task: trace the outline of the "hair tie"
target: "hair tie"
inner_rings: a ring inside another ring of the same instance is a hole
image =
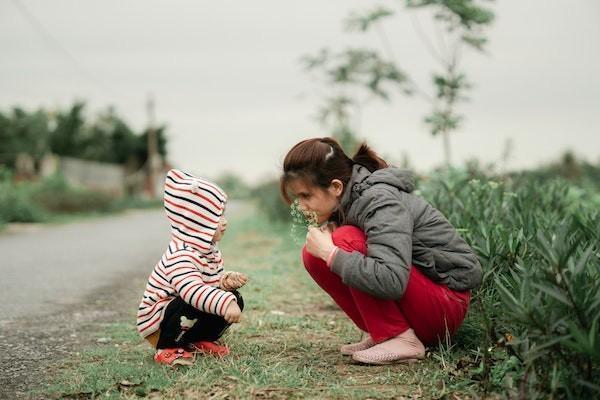
[[[326,162],[329,158],[333,157],[334,153],[334,149],[333,146],[329,145],[330,149],[330,151],[326,154],[325,159]]]

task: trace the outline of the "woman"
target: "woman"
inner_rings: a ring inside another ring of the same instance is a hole
[[[425,351],[424,344],[435,343],[455,333],[465,317],[470,299],[470,290],[478,286],[482,278],[482,271],[476,255],[442,214],[423,199],[413,194],[414,184],[412,174],[390,166],[364,143],[351,160],[333,138],[314,138],[297,143],[285,156],[281,181],[281,194],[289,204],[292,197],[297,198],[302,209],[316,213],[322,228],[309,228],[302,254],[305,268],[321,288],[326,291],[346,314],[366,334],[360,342],[343,346],[340,351],[357,361],[369,364],[385,364],[423,359]],[[333,231],[323,226],[335,226]]]

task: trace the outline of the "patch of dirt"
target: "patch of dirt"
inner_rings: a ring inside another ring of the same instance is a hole
[[[66,358],[75,355],[87,346],[97,343],[99,334],[105,324],[129,321],[133,318],[147,277],[145,272],[136,272],[121,277],[112,284],[94,291],[80,304],[65,306],[59,311],[51,314],[27,318],[0,321],[0,399],[33,399],[45,397],[34,397],[28,392],[44,385],[44,377],[51,376],[57,373],[57,365]]]

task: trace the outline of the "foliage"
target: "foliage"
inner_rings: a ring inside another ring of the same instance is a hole
[[[565,151],[559,159],[541,167],[535,169],[511,173],[509,176],[514,180],[524,184],[528,181],[547,182],[559,177],[575,184],[579,187],[585,189],[589,193],[600,192],[600,164],[592,164],[586,161],[578,159],[571,151]]]
[[[42,110],[29,113],[20,108],[16,107],[9,113],[0,112],[0,165],[3,164],[12,169],[15,165],[17,155],[21,153],[26,153],[31,155],[35,161],[39,162],[43,156],[49,151],[50,147],[48,131],[49,131],[49,117],[47,113]]]
[[[598,245],[600,238],[597,229],[600,219],[597,213],[590,215],[577,213],[561,221],[554,231],[539,232],[533,245],[533,250],[537,256],[535,267],[531,264],[517,265],[510,274],[496,276],[496,282],[507,311],[506,318],[516,326],[515,337],[509,344],[523,361],[526,368],[526,379],[537,391],[548,392],[554,397],[578,397],[600,393],[600,388],[596,384],[600,378],[600,256]]]
[[[288,222],[290,219],[289,207],[284,203],[281,197],[279,180],[270,180],[259,184],[251,191],[251,196],[256,202],[259,209],[270,222]]]
[[[579,188],[560,179],[546,181],[501,179],[473,178],[465,170],[450,170],[421,183],[420,193],[440,209],[476,251],[484,270],[483,284],[476,294],[473,306],[480,324],[478,346],[481,365],[474,375],[487,390],[497,389],[497,381],[494,376],[499,364],[488,350],[501,346],[518,360],[520,394],[528,398],[573,398],[592,397],[599,390],[595,383],[600,379],[600,352],[598,320],[600,313],[600,238],[597,229],[600,223],[594,194],[582,195]]]
[[[247,199],[251,194],[251,189],[248,184],[246,184],[242,178],[234,173],[230,172],[225,172],[215,179],[216,182],[226,193],[230,199]]]
[[[36,182],[15,182],[11,171],[4,167],[0,166],[0,227],[6,223],[15,222],[27,223],[32,222],[47,222],[68,214],[100,213],[117,211],[126,209],[155,207],[163,205],[161,201],[144,200],[130,197],[118,198],[105,193],[71,187],[62,175],[55,175]]]
[[[60,213],[105,212],[112,211],[115,197],[106,193],[71,187],[62,175],[55,175],[44,180],[34,186],[31,197],[33,202],[43,210],[50,213]]]
[[[46,219],[42,209],[31,200],[31,187],[23,183],[13,183],[12,178],[12,173],[7,169],[0,166],[0,226],[8,222],[38,222]]]
[[[432,73],[433,95],[426,94],[395,61],[393,46],[384,29],[383,22],[393,18],[395,13],[392,9],[380,6],[361,12],[352,12],[345,22],[346,31],[362,33],[374,32],[380,40],[384,52],[372,49],[352,47],[336,52],[323,48],[315,56],[303,56],[302,61],[307,71],[316,72],[335,95],[328,97],[320,111],[320,121],[327,125],[327,116],[334,115],[334,131],[350,132],[356,137],[356,129],[352,129],[350,121],[352,114],[360,113],[361,107],[374,98],[391,102],[393,92],[408,95],[417,94],[431,104],[431,111],[424,119],[432,135],[443,135],[446,164],[450,165],[451,155],[448,134],[458,128],[463,118],[457,111],[458,103],[467,99],[465,95],[471,86],[460,66],[463,45],[478,52],[483,52],[487,40],[483,30],[493,22],[494,14],[490,9],[473,0],[405,0],[407,10],[424,9],[432,11],[437,29],[444,28],[444,34],[438,32],[439,37],[445,36],[437,48],[416,23],[416,29],[439,69]]]
[[[147,159],[147,130],[137,133],[132,130],[113,108],[109,108],[92,119],[85,115],[85,102],[76,102],[69,109],[51,112],[42,109],[29,113],[18,107],[7,113],[0,112],[0,145],[2,149],[0,156],[0,163],[14,170],[17,155],[23,153],[31,155],[36,162],[40,161],[45,154],[51,153],[107,163],[126,164],[133,169],[138,169]],[[158,152],[162,155],[166,156],[166,126],[157,127]]]
[[[295,199],[290,206],[290,213],[292,217],[291,228],[291,236],[297,243],[301,243],[306,236],[307,230],[310,227],[315,227],[319,226],[317,214],[313,211],[305,210],[301,208],[298,199]]]

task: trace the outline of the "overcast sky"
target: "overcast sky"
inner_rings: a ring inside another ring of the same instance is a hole
[[[414,27],[419,25],[437,46],[429,15],[405,11],[399,2],[377,2],[362,0],[292,1],[274,0],[252,1],[166,1],[0,0],[0,109],[4,111],[17,104],[28,109],[69,107],[76,98],[86,100],[90,117],[112,104],[135,129],[142,129],[147,122],[145,103],[148,93],[155,95],[157,120],[168,125],[170,159],[175,166],[213,177],[225,170],[236,172],[251,182],[277,175],[285,152],[300,139],[328,134],[314,118],[323,90],[300,67],[299,58],[327,46],[338,50],[351,43],[379,48],[378,36],[343,33],[342,20],[353,10],[366,10],[377,4],[391,5],[400,14],[383,25],[392,43],[396,60],[425,90],[431,92],[429,77],[436,66]],[[453,134],[451,141],[456,163],[475,157],[484,162],[498,161],[508,138],[514,143],[508,168],[527,168],[555,159],[568,148],[589,161],[600,162],[600,3],[596,0],[509,0],[489,2],[498,17],[489,31],[488,54],[465,53],[463,65],[474,87],[469,95],[471,100],[459,109],[467,117],[461,129]],[[360,133],[377,151],[396,161],[406,154],[415,168],[423,172],[443,162],[442,141],[431,136],[422,121],[430,106],[418,99],[396,96],[391,104],[372,103],[363,110],[360,120]]]

